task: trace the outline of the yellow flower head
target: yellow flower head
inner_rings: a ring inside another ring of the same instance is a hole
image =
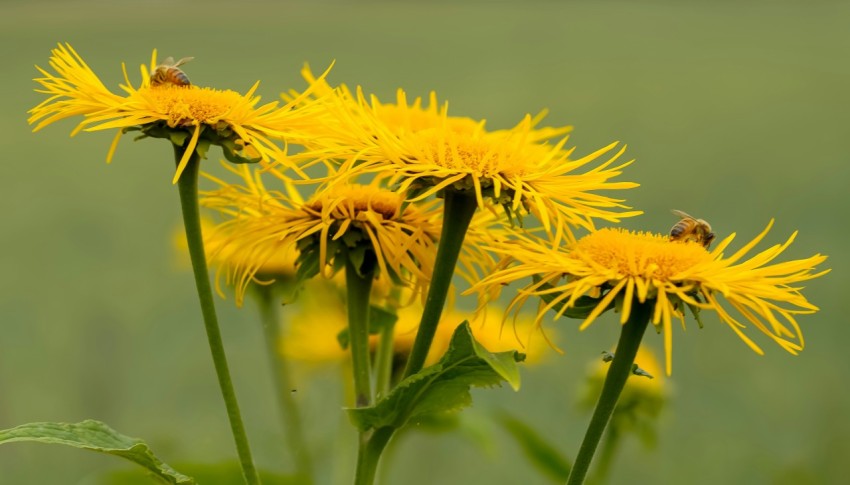
[[[616,162],[625,149],[614,150],[616,143],[577,159],[571,159],[574,149],[564,149],[567,137],[551,145],[547,142],[570,131],[571,127],[537,128],[544,115],[527,116],[513,128],[495,131],[485,130],[485,122],[448,115],[447,105],[439,105],[433,92],[426,108],[418,97],[410,105],[404,92],[399,90],[395,104],[382,104],[374,95],[367,98],[359,87],[355,96],[343,85],[324,98],[324,105],[335,121],[322,126],[313,139],[306,143],[308,150],[290,159],[296,165],[314,163],[318,160],[339,164],[339,171],[351,174],[371,173],[403,192],[411,191],[415,200],[424,199],[445,189],[468,190],[475,194],[480,208],[485,205],[485,197],[503,206],[509,215],[521,216],[522,211],[536,215],[548,231],[553,226],[559,233],[566,227],[563,223],[592,229],[594,218],[618,223],[620,218],[640,214],[636,211],[620,212],[611,209],[627,208],[617,199],[602,195],[598,191],[637,187],[635,183],[609,181],[631,162]],[[600,158],[614,152],[607,160],[597,163]]]
[[[401,89],[397,89],[395,103],[383,103],[374,95],[370,96],[370,100],[372,112],[385,128],[397,135],[412,133],[431,128],[442,123],[444,118],[450,129],[458,131],[474,131],[478,125],[483,123],[464,117],[448,116],[448,104],[439,105],[435,92],[430,92],[427,107],[419,96],[409,103],[406,93]],[[282,97],[288,102],[300,100],[303,105],[310,105],[316,101],[323,102],[326,109],[337,117],[358,116],[357,112],[351,112],[349,103],[357,104],[358,95],[363,96],[362,90],[358,87],[356,95],[344,83],[334,88],[323,78],[315,76],[307,65],[302,70],[302,76],[312,88],[311,95],[306,97],[301,93],[292,89]],[[344,132],[331,129],[323,132],[325,136],[340,135],[336,142],[344,143],[351,135]],[[556,132],[548,130],[540,133],[539,138],[550,138],[570,131],[572,127],[565,127]],[[369,120],[358,118],[350,118],[349,122],[360,124],[363,130],[369,129]],[[315,147],[321,147],[325,145],[320,142]]]
[[[258,106],[260,99],[255,93],[260,83],[256,82],[246,94],[186,84],[178,77],[177,82],[151,83],[151,74],[159,70],[154,49],[150,66],[141,65],[141,82],[138,88],[133,86],[123,65],[125,83],[120,86],[124,94],[115,94],[109,90],[69,44],[60,44],[52,53],[50,64],[56,74],[37,68],[44,77],[34,80],[42,86],[37,91],[50,97],[29,111],[29,124],[36,124],[34,131],[64,118],[83,116],[82,120],[72,132],[72,136],[81,131],[118,130],[107,155],[107,162],[111,161],[121,135],[129,131],[140,131],[143,136],[167,138],[174,144],[185,149],[174,177],[175,184],[195,150],[203,157],[211,144],[221,146],[227,159],[237,162],[268,160],[280,150],[274,140],[294,140],[322,116],[321,111],[312,109],[299,98],[283,107],[274,102]],[[291,109],[297,104],[299,109]]]
[[[208,265],[217,267],[215,282],[216,291],[221,297],[225,297],[221,282],[223,276],[226,281],[233,281],[236,277],[237,264],[245,258],[237,251],[241,248],[233,247],[230,243],[232,236],[222,228],[216,228],[214,222],[204,217],[201,222],[204,239],[204,244]],[[262,285],[278,282],[285,284],[295,282],[298,253],[295,247],[276,252],[267,260],[257,267],[256,274],[252,281]],[[184,229],[180,227],[174,234],[173,239],[175,246],[182,254],[183,258],[180,262],[188,268],[188,246]]]
[[[532,296],[542,297],[544,301],[539,308],[537,322],[550,310],[555,309],[557,318],[579,307],[589,309],[580,329],[587,328],[605,310],[614,307],[620,312],[620,323],[627,322],[634,301],[654,303],[651,321],[664,336],[667,374],[672,370],[672,317],[679,317],[684,325],[684,307],[688,306],[699,322],[699,310],[713,310],[748,345],[760,355],[764,351],[741,331],[747,326],[721,303],[722,299],[754,326],[792,354],[802,350],[804,343],[795,315],[813,313],[819,309],[807,301],[795,284],[821,276],[829,270],[814,273],[815,267],[827,258],[819,254],[805,259],[769,264],[793,242],[796,232],[783,244],[773,246],[743,261],[742,257],[764,238],[772,225],[773,220],[763,232],[731,256],[725,257],[723,252],[736,236],[731,234],[709,253],[700,243],[673,241],[668,236],[614,229],[603,229],[587,235],[564,250],[547,243],[524,238],[494,247],[494,251],[506,256],[502,268],[471,289],[491,298],[504,285],[533,275],[537,280],[520,290],[509,307],[517,310]]]
[[[440,228],[440,214],[434,205],[404,205],[399,195],[372,185],[339,184],[318,192],[306,202],[284,179],[287,192],[270,191],[265,188],[258,172],[253,172],[245,165],[230,169],[242,178],[244,185],[231,185],[215,178],[221,189],[202,194],[201,204],[215,209],[230,218],[218,226],[224,237],[224,245],[234,251],[230,261],[233,272],[231,280],[237,288],[237,302],[241,304],[244,289],[267,262],[281,252],[289,251],[296,246],[300,252],[299,271],[303,279],[319,273],[330,277],[349,260],[363,261],[366,253],[373,254],[378,268],[377,277],[412,286],[417,293],[427,286],[432,270]]]

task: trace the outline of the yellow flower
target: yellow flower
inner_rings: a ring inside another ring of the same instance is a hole
[[[30,111],[29,124],[36,124],[34,131],[65,118],[83,116],[82,120],[72,132],[72,136],[81,131],[118,130],[107,155],[107,162],[111,161],[121,135],[129,131],[141,131],[144,136],[168,138],[177,146],[186,146],[174,177],[175,184],[195,150],[204,157],[209,144],[220,145],[230,161],[267,161],[280,151],[274,140],[295,140],[322,116],[321,111],[310,108],[300,98],[282,107],[275,101],[257,107],[260,97],[255,95],[259,81],[244,95],[237,92],[190,85],[180,86],[169,83],[151,86],[150,75],[157,67],[155,49],[149,67],[141,65],[141,81],[138,88],[133,86],[123,65],[125,83],[120,86],[124,94],[115,94],[109,90],[69,44],[60,44],[52,53],[50,64],[56,74],[37,68],[44,77],[35,79],[42,87],[36,91],[50,96]],[[309,88],[303,96],[309,95]],[[297,104],[299,109],[291,109]]]
[[[349,358],[349,353],[340,346],[337,336],[347,328],[347,316],[343,299],[343,290],[325,282],[312,283],[295,304],[299,306],[286,325],[280,346],[282,354],[288,358],[315,365],[342,362]],[[532,323],[531,318],[521,320],[516,332],[502,329],[500,325],[472,323],[471,329],[476,339],[491,352],[518,350],[527,354],[526,363],[535,364],[546,358],[548,347]],[[393,353],[397,356],[397,361],[404,363],[412,347],[422,310],[422,305],[416,304],[398,309],[398,319],[395,325]],[[473,315],[451,310],[442,317],[425,365],[435,364],[448,349],[451,338],[457,326],[466,319],[472,319]],[[370,348],[376,349],[379,335],[370,335]]]
[[[372,185],[339,184],[318,192],[306,202],[283,177],[285,192],[266,190],[259,171],[253,173],[245,164],[230,169],[242,178],[244,185],[232,185],[212,177],[222,188],[202,194],[201,204],[217,210],[229,218],[218,226],[224,245],[233,251],[230,263],[233,270],[230,280],[237,287],[237,303],[241,304],[244,289],[267,262],[281,252],[289,251],[295,247],[300,251],[299,271],[305,279],[319,273],[330,277],[349,260],[363,261],[364,254],[374,254],[379,278],[411,286],[417,294],[425,287],[430,279],[440,230],[440,213],[434,204],[418,205],[404,205],[400,195]]]
[[[526,354],[526,363],[533,364],[538,363],[544,359],[550,349],[547,343],[551,337],[542,335],[541,329],[534,325],[533,318],[520,318],[513,329],[506,329],[500,324],[494,324],[493,320],[476,319],[474,313],[455,310],[444,311],[426,361],[426,365],[436,363],[448,349],[451,339],[458,325],[465,320],[471,321],[470,328],[476,340],[491,352],[499,352],[517,350]],[[408,355],[413,345],[423,308],[418,305],[399,309],[399,319],[396,325],[395,344],[395,352]],[[494,305],[487,309],[495,314],[503,309]]]
[[[481,123],[465,117],[448,116],[448,106],[439,104],[435,92],[430,92],[428,106],[423,105],[423,98],[417,97],[409,104],[406,93],[401,89],[397,89],[395,103],[383,103],[375,96],[370,97],[373,113],[383,124],[385,128],[392,131],[396,136],[428,129],[442,122],[443,117],[451,129],[459,131],[473,131]],[[303,93],[293,90],[283,96],[286,101],[292,102],[299,99],[302,104],[309,105],[317,101],[322,102],[327,110],[334,113],[335,117],[345,117],[358,114],[348,110],[352,107],[348,103],[356,104],[358,95],[363,96],[362,90],[359,86],[355,95],[344,83],[334,88],[323,78],[317,78],[306,65],[302,70],[302,76],[313,89],[310,96],[305,97]],[[538,134],[539,139],[547,139],[570,131],[572,127],[563,127],[557,131],[548,128]],[[350,134],[332,128],[323,132],[323,135],[340,136],[337,142],[343,143],[350,138]],[[369,129],[368,120],[352,118],[350,122],[359,123],[362,129]],[[316,147],[321,147],[324,143],[318,143]]]
[[[243,259],[237,248],[228,243],[233,237],[224,230],[216,230],[215,223],[205,217],[201,222],[208,265],[217,267],[215,282],[216,292],[222,297],[226,297],[221,284],[222,277],[227,281],[233,281],[236,276],[237,263]],[[293,247],[288,250],[279,251],[274,253],[257,268],[256,276],[251,281],[263,285],[278,282],[287,283],[295,281],[298,251]],[[180,262],[188,267],[188,248],[185,233],[182,227],[174,233],[173,239],[175,247],[185,256]]]
[[[634,364],[646,374],[629,375],[608,425],[608,439],[619,440],[627,432],[634,432],[646,445],[652,445],[656,440],[656,427],[657,419],[670,394],[669,384],[662,374],[661,365],[653,352],[643,345],[638,349]],[[589,370],[579,405],[586,410],[592,410],[599,398],[610,364],[598,358]]]
[[[470,290],[491,297],[505,284],[532,276],[539,279],[519,291],[509,308],[517,310],[532,296],[544,297],[536,321],[540,322],[546,312],[556,308],[556,319],[579,306],[589,310],[579,329],[585,329],[603,312],[613,306],[620,312],[620,323],[627,322],[634,301],[654,303],[651,321],[664,336],[667,374],[672,371],[672,317],[680,318],[684,326],[684,306],[689,307],[699,322],[698,310],[713,310],[755,352],[763,355],[762,349],[743,333],[744,323],[726,309],[723,300],[754,326],[793,355],[802,350],[804,343],[795,315],[813,313],[819,309],[807,301],[795,284],[821,276],[830,270],[814,273],[815,267],[827,258],[819,254],[808,258],[771,264],[794,240],[796,232],[783,244],[773,246],[743,261],[743,257],[764,238],[772,225],[772,221],[764,231],[731,256],[725,257],[724,252],[736,235],[731,235],[709,252],[699,243],[673,241],[667,236],[616,229],[603,229],[585,236],[564,250],[545,242],[524,238],[494,247],[494,251],[506,256],[502,268],[486,278]]]
[[[522,216],[522,211],[535,215],[548,231],[553,226],[559,234],[568,227],[562,223],[593,229],[595,218],[617,223],[623,217],[638,215],[639,211],[619,212],[611,209],[624,209],[621,200],[602,195],[598,191],[632,188],[638,185],[630,182],[611,182],[630,162],[616,163],[624,148],[617,150],[607,160],[597,163],[600,158],[614,150],[616,142],[579,159],[571,159],[574,149],[565,149],[566,137],[551,145],[547,142],[570,131],[571,127],[537,128],[544,115],[527,116],[513,128],[494,131],[485,130],[485,122],[462,117],[449,116],[447,105],[438,105],[436,95],[432,93],[427,108],[418,97],[410,105],[403,90],[399,90],[395,104],[382,104],[374,95],[367,98],[359,87],[355,95],[344,86],[332,91],[327,84],[321,92],[334,94],[323,97],[322,102],[335,121],[324,125],[306,145],[308,149],[290,159],[292,166],[303,166],[320,161],[338,165],[338,171],[352,175],[371,173],[393,186],[397,183],[399,192],[412,191],[412,200],[424,199],[444,189],[468,190],[475,194],[479,207],[483,207],[487,198],[504,207],[509,216]]]
[[[307,281],[305,290],[299,293],[298,299],[289,311],[282,312],[285,322],[283,326],[279,349],[282,355],[287,359],[314,365],[342,362],[350,358],[350,352],[343,349],[338,339],[339,333],[348,328],[347,312],[344,302],[344,289],[333,282],[321,278]]]

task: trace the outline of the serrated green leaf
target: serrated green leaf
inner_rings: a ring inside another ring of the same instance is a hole
[[[455,331],[448,350],[437,364],[427,367],[400,382],[388,395],[372,406],[348,410],[349,417],[356,427],[363,431],[385,427],[400,428],[409,422],[428,415],[454,411],[471,404],[470,387],[492,387],[507,381],[516,391],[520,383],[519,371],[516,363],[524,359],[524,355],[513,351],[494,353],[489,352],[474,339],[468,322],[464,321]]]
[[[15,442],[35,442],[66,445],[122,457],[139,464],[165,483],[184,485],[196,484],[195,480],[178,472],[159,460],[142,440],[122,435],[103,423],[95,420],[87,420],[77,423],[38,422],[26,424],[0,431],[0,444]]]
[[[562,483],[567,480],[572,466],[569,459],[565,456],[552,444],[526,423],[506,413],[501,413],[496,417],[498,422],[503,426],[516,441],[532,465],[556,483]]]

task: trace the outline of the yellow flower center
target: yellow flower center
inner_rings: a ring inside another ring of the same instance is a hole
[[[607,269],[619,275],[631,276],[667,280],[680,273],[691,268],[697,264],[713,260],[711,255],[700,243],[671,241],[669,236],[649,233],[606,228],[590,234],[580,239],[573,247],[568,257],[585,261],[595,266]]]
[[[386,104],[375,107],[375,113],[380,120],[399,134],[410,133],[415,133],[434,128],[444,123],[451,131],[471,133],[477,128],[478,122],[470,118],[460,117],[450,117],[441,115],[435,110],[425,110],[416,105],[409,107],[405,105],[391,104]]]
[[[496,133],[475,132],[459,130],[444,131],[440,130],[430,130],[420,134],[424,139],[424,143],[430,159],[437,165],[453,171],[468,171],[477,178],[493,178],[499,175],[508,173],[520,175],[526,170],[526,158],[518,156],[515,150],[515,141],[504,135]],[[531,148],[530,144],[524,148]]]
[[[243,96],[235,91],[227,90],[218,90],[206,87],[165,85],[139,89],[139,95],[146,97],[156,113],[164,116],[170,127],[182,127],[200,124],[215,125],[228,115],[235,106],[244,105],[245,101]]]
[[[385,219],[395,219],[401,209],[403,201],[401,195],[372,186],[367,186],[355,184],[334,186],[325,191],[317,198],[307,202],[305,207],[318,213],[330,212],[335,213],[334,209],[342,205],[349,209],[343,217],[347,219],[356,217],[359,213],[368,212],[380,214]]]

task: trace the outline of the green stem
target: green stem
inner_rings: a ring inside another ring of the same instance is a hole
[[[599,452],[594,474],[593,472],[587,480],[587,483],[598,484],[603,484],[607,482],[608,477],[615,455],[620,443],[621,433],[615,431],[616,426],[609,424],[601,443],[602,448]]]
[[[249,485],[259,484],[260,480],[252,459],[250,448],[227,363],[225,352],[217,319],[207,266],[200,220],[198,197],[198,180],[200,157],[194,152],[178,182],[185,231],[198,294],[209,345],[219,383],[221,393],[225,403],[233,437],[235,442],[245,481]],[[183,148],[174,146],[175,159],[179,162],[183,154]]]
[[[311,461],[297,403],[293,396],[294,386],[290,375],[288,363],[279,350],[281,339],[278,307],[275,303],[275,285],[254,285],[258,296],[261,319],[265,337],[266,350],[278,400],[278,407],[285,430],[285,438],[294,462],[297,475],[307,485],[314,483]]]
[[[583,483],[601,437],[610,419],[619,397],[632,370],[632,366],[643,335],[650,319],[653,306],[649,301],[642,304],[635,301],[632,306],[629,320],[622,326],[621,333],[614,358],[607,373],[599,399],[597,403],[585,436],[567,481],[567,485],[579,485]]]
[[[375,396],[377,400],[389,392],[392,373],[392,364],[394,345],[394,324],[387,324],[381,330],[379,336],[379,340],[375,359],[376,375]]]
[[[355,485],[373,485],[375,478],[378,464],[383,451],[396,429],[389,427],[383,427],[375,430],[369,433],[361,433],[360,438],[360,443],[357,461],[357,467],[355,479]]]
[[[437,329],[466,232],[477,207],[477,202],[473,193],[448,189],[444,191],[444,219],[431,282],[417,333],[404,374],[405,378],[417,373],[423,367]]]
[[[365,407],[371,403],[371,370],[369,340],[369,310],[371,289],[375,268],[375,255],[368,250],[366,259],[358,270],[348,258],[346,262],[346,280],[349,338],[352,359],[354,379],[355,401],[357,407]]]

